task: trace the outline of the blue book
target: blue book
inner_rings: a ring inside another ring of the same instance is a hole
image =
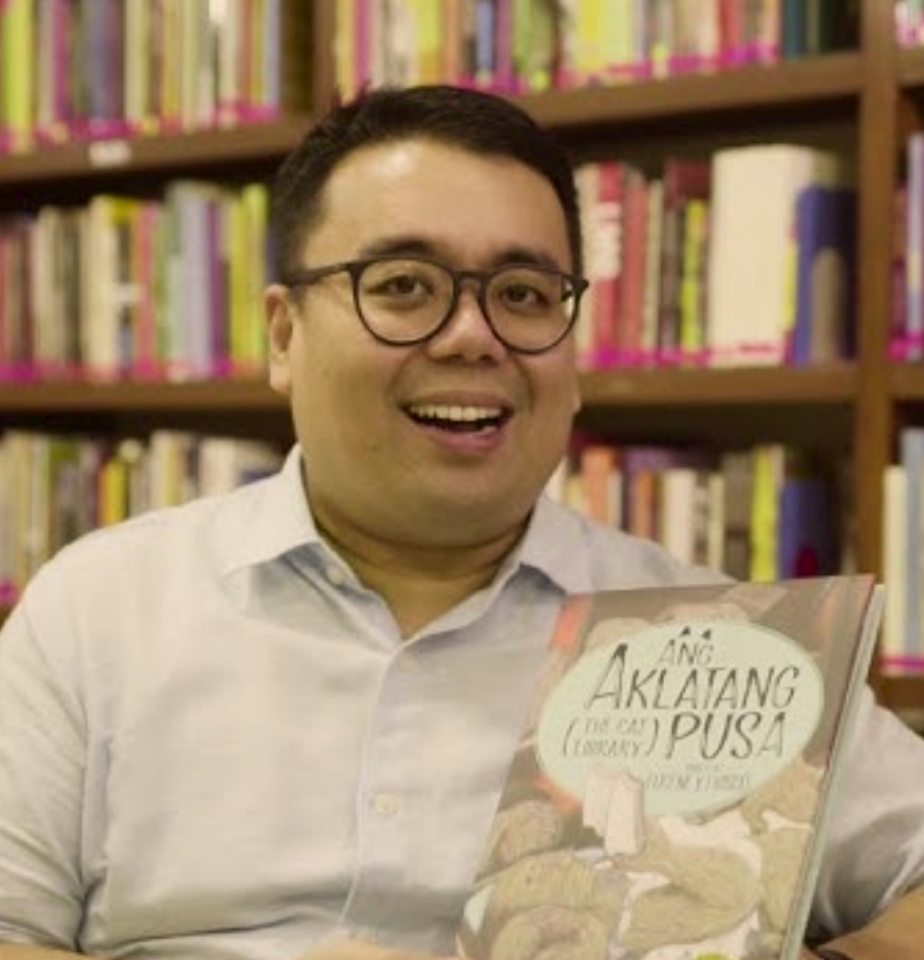
[[[839,567],[837,541],[836,504],[831,484],[823,476],[788,476],[783,483],[780,495],[778,542],[778,577],[785,579],[836,573]]]
[[[921,213],[924,208],[924,133],[916,132],[909,137],[907,148],[907,190],[908,204],[906,254],[906,347],[904,359],[917,360],[924,358],[924,297],[922,293],[922,259],[924,255],[924,218]]]
[[[791,362],[799,366],[854,356],[856,347],[856,295],[857,193],[853,187],[814,184],[801,191],[797,200],[796,215],[797,268],[796,279],[796,312],[791,349]]]

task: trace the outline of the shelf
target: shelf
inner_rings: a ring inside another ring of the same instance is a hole
[[[896,73],[899,85],[906,88],[924,87],[924,47],[911,47],[907,48],[899,48],[896,52]]]
[[[209,166],[243,165],[282,156],[296,144],[307,128],[310,119],[305,115],[293,114],[271,121],[248,124],[230,128],[164,135],[76,142],[26,153],[0,155],[0,181],[7,187],[63,178],[78,180],[116,175],[127,176],[154,171],[160,173]]]
[[[541,122],[563,130],[629,122],[649,122],[671,117],[689,117],[764,108],[779,110],[798,105],[856,101],[861,89],[860,55],[856,53],[843,53],[767,66],[752,66],[706,74],[690,74],[637,83],[545,92],[517,99]],[[307,114],[291,114],[276,120],[220,129],[173,134],[75,142],[25,153],[0,155],[0,180],[6,187],[64,178],[77,181],[115,175],[128,176],[155,171],[159,173],[213,166],[242,165],[285,155],[299,140],[311,122]],[[924,58],[907,61],[918,64],[924,78]]]
[[[768,108],[776,112],[791,107],[858,102],[862,88],[861,56],[857,51],[791,61],[765,66],[755,65],[708,74],[688,74],[650,81],[544,92],[519,99],[539,122],[566,132],[569,128],[596,127],[630,122],[649,123],[672,117],[681,117],[686,121],[693,117]]]
[[[815,368],[651,369],[584,371],[580,376],[582,396],[587,406],[645,406],[730,405],[851,404],[855,398],[858,380],[856,367],[846,364]],[[287,403],[261,380],[229,379],[182,383],[172,382],[138,382],[100,383],[69,381],[47,381],[30,384],[0,383],[0,413],[37,412],[75,412],[199,410],[282,410]]]
[[[917,401],[924,400],[924,363],[904,363],[891,365],[888,372],[889,391],[891,398],[898,401]]]
[[[264,380],[227,379],[184,383],[158,382],[91,383],[85,382],[45,382],[26,385],[6,383],[0,384],[0,413],[54,413],[58,416],[65,416],[69,413],[108,412],[164,412],[180,410],[193,412],[214,411],[223,413],[285,410],[286,400],[272,391]]]
[[[654,404],[677,406],[700,405],[711,406],[764,405],[771,406],[809,404],[848,405],[855,401],[859,382],[858,370],[854,364],[833,364],[822,367],[773,367],[714,369],[642,369],[595,371],[582,374],[582,396],[587,406],[650,406]]]
[[[888,705],[891,709],[900,710],[920,709],[924,704],[924,676],[910,675],[901,676],[884,676],[879,678],[876,686],[879,692],[879,699]]]

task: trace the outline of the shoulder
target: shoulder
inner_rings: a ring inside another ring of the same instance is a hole
[[[219,570],[226,542],[233,538],[235,529],[246,526],[246,520],[263,480],[228,493],[196,499],[182,505],[153,510],[116,524],[91,531],[66,545],[37,571],[28,584],[23,596],[24,600],[67,592],[71,595],[70,602],[80,604],[97,599],[104,602],[108,594],[111,602],[121,599],[118,590],[152,592],[158,589],[166,591],[168,584],[196,569],[204,572]]]
[[[683,563],[658,543],[603,525],[552,499],[544,498],[538,504],[527,547],[530,560],[571,593],[610,589],[643,588],[653,586],[719,583],[731,579],[721,572]]]

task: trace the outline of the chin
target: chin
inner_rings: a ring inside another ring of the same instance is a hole
[[[441,498],[440,502],[431,502],[429,508],[418,514],[417,532],[426,531],[426,536],[441,539],[447,545],[464,546],[499,538],[523,527],[528,519],[535,501],[504,507],[498,503],[496,495],[486,495],[478,498]],[[453,540],[453,544],[447,543],[447,536]]]

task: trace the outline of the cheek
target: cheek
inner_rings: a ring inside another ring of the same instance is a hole
[[[543,412],[557,422],[572,419],[580,407],[580,391],[574,351],[566,344],[556,354],[549,364],[536,368],[533,377],[538,405],[543,407]]]
[[[345,333],[332,337],[326,328],[316,330],[309,336],[302,338],[290,355],[292,404],[295,414],[312,433],[345,437],[368,431],[367,426],[371,420],[377,417],[385,402],[388,371],[373,343],[372,349],[360,339]]]

